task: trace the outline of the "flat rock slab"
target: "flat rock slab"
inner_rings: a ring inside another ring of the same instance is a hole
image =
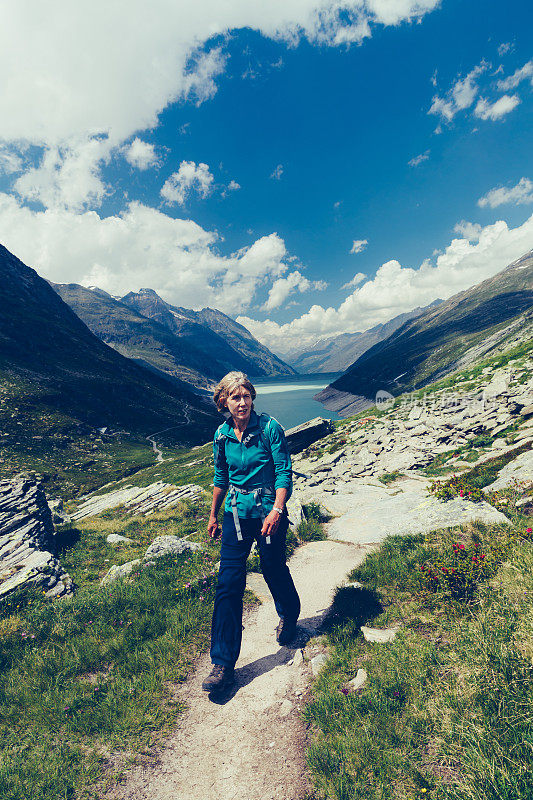
[[[131,800],[276,800],[302,800],[312,792],[305,761],[306,733],[297,713],[301,695],[308,683],[308,667],[301,663],[301,652],[295,648],[279,646],[275,640],[275,628],[278,618],[262,576],[250,573],[248,583],[265,601],[260,607],[250,612],[245,619],[242,650],[236,671],[237,689],[216,702],[201,690],[201,682],[210,669],[209,656],[202,657],[195,675],[178,690],[180,699],[187,703],[188,711],[179,721],[179,730],[166,743],[156,765],[133,768],[124,782],[111,793],[110,797]],[[299,548],[290,561],[290,569],[302,603],[299,627],[312,634],[322,621],[332,599],[335,588],[345,577],[347,572],[363,560],[364,553],[348,544],[322,541],[309,543]]]
[[[427,483],[417,480],[405,480],[390,488],[358,480],[353,492],[341,491],[333,495],[316,491],[316,501],[337,517],[325,525],[329,538],[361,545],[381,543],[388,535],[424,534],[436,529],[450,527],[476,520],[487,523],[508,522],[507,517],[485,502],[473,503],[459,498],[443,502],[427,495]]]
[[[144,487],[140,487],[128,485],[101,495],[93,495],[84,501],[71,516],[73,520],[77,520],[96,515],[108,510],[123,506],[127,507],[136,513],[150,514],[172,506],[182,501],[196,497],[204,492],[202,487],[192,484],[177,486],[159,481]]]
[[[523,453],[503,467],[495,481],[485,489],[493,491],[509,487],[516,481],[533,481],[533,451],[530,450]]]

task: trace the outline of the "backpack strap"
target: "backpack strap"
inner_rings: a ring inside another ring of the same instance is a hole
[[[217,430],[214,441],[215,451],[215,466],[217,469],[221,468],[222,462],[225,458],[225,443],[227,439],[227,435],[221,432],[222,424]]]

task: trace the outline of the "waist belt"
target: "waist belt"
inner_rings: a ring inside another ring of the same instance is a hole
[[[243,489],[230,484],[229,489],[231,497],[231,502],[233,517],[238,541],[243,540],[237,509],[237,502],[236,497],[237,493],[254,495],[255,504],[259,511],[263,525],[266,517],[263,509],[261,497],[265,495],[275,496],[275,491],[269,487],[260,487],[256,489],[248,490]],[[266,536],[266,544],[270,544],[271,536]]]

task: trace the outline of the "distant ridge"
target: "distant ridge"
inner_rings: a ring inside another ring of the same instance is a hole
[[[399,315],[386,322],[375,326],[363,332],[345,333],[335,336],[320,339],[312,346],[291,357],[287,357],[290,364],[300,372],[305,373],[338,372],[346,369],[367,350],[379,342],[387,338],[407,321],[424,313],[430,308],[439,304],[443,301],[439,299],[427,306],[417,308]]]
[[[478,359],[512,343],[531,339],[533,332],[533,252],[532,250],[494,276],[458,294],[403,325],[389,337],[369,349],[356,360],[345,373],[314,397],[329,409],[347,416],[373,404],[378,391],[383,390],[395,395],[422,387]]]
[[[122,298],[122,302],[134,309],[144,316],[162,325],[171,333],[203,353],[208,361],[217,371],[217,377],[221,377],[231,369],[241,370],[252,376],[271,376],[297,374],[295,370],[270,351],[266,346],[262,344],[244,327],[216,309],[206,308],[196,311],[176,306],[166,302],[153,289],[141,289],[138,293],[130,292]]]

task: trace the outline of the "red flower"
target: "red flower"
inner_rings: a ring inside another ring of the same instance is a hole
[[[532,533],[533,531],[533,529],[530,527],[526,529],[527,534],[528,533]]]

